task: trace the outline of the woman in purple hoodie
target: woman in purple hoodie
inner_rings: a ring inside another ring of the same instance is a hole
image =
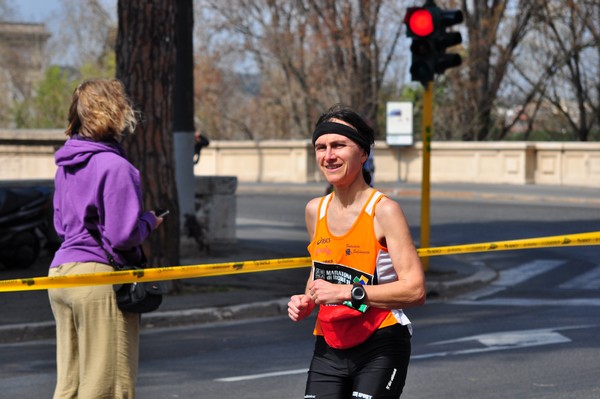
[[[127,159],[120,142],[125,135],[133,132],[136,125],[136,115],[122,83],[115,79],[96,79],[83,82],[75,89],[68,115],[67,143],[55,153],[55,160],[58,167],[55,178],[54,209],[54,226],[62,242],[50,266],[49,277],[113,271],[104,252],[90,232],[101,238],[103,247],[114,257],[116,264],[139,263],[142,257],[140,245],[163,221],[153,213],[142,211],[142,196],[139,172]],[[50,303],[56,322],[57,344],[57,384],[53,398],[134,398],[138,364],[139,330],[140,319],[138,314],[122,312],[117,306],[112,285],[103,285],[49,290]]]

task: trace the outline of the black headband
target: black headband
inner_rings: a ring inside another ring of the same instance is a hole
[[[342,135],[352,140],[368,154],[370,153],[371,143],[362,135],[358,131],[351,127],[347,125],[339,123],[333,122],[323,122],[317,126],[313,134],[312,140],[313,146],[319,137],[325,134],[337,134]]]

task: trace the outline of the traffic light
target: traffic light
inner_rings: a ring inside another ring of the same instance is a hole
[[[463,14],[461,10],[443,10],[436,7],[437,15],[435,24],[437,33],[435,38],[436,44],[437,54],[435,66],[435,73],[439,74],[443,74],[446,69],[459,66],[462,62],[461,55],[454,53],[446,53],[446,48],[462,43],[462,36],[460,32],[446,31],[447,28],[463,22]]]
[[[412,40],[411,49],[412,59],[410,71],[413,81],[418,81],[425,85],[428,82],[433,80],[435,74],[442,74],[446,69],[458,66],[463,62],[459,54],[451,53],[446,53],[446,49],[462,42],[462,35],[458,32],[447,32],[446,29],[463,21],[462,10],[443,10],[436,6],[433,0],[428,0],[423,7],[408,7],[404,22],[407,26],[407,34]]]
[[[410,70],[411,76],[413,81],[418,81],[424,84],[429,81],[433,81],[435,69],[435,44],[433,40],[433,36],[435,29],[433,14],[427,9],[423,7],[412,7],[407,9],[407,13],[404,22],[407,26],[407,35],[413,39],[410,48],[412,59]]]

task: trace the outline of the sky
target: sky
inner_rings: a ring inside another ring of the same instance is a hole
[[[12,17],[13,22],[34,23],[44,23],[47,29],[53,37],[58,37],[61,20],[61,13],[65,12],[63,6],[63,0],[5,0],[17,14],[14,19]],[[68,52],[55,56],[59,59],[55,59],[51,55],[50,63],[69,64],[72,60]],[[114,7],[115,13],[117,0],[100,0],[101,4],[108,5],[107,9]]]
[[[53,13],[57,13],[61,7],[60,0],[14,0],[10,2],[21,18],[21,22],[45,22]]]
[[[21,20],[18,22],[42,22],[49,23],[49,18],[61,11],[62,7],[61,4],[61,0],[7,0],[17,12]],[[103,0],[100,2],[108,4],[116,4],[116,0]]]

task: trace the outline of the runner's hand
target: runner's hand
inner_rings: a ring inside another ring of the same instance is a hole
[[[308,295],[304,294],[292,296],[288,304],[288,315],[292,321],[297,322],[305,318],[310,315],[314,308],[315,304]]]

